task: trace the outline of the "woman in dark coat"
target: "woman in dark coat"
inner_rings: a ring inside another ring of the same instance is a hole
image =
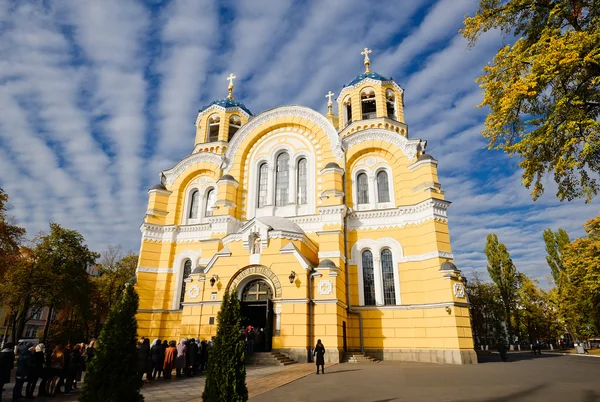
[[[44,372],[45,354],[45,347],[43,344],[39,344],[35,347],[35,351],[32,355],[32,359],[30,371],[26,388],[26,399],[32,399],[34,392],[38,379],[43,376]]]
[[[314,356],[316,356],[316,360],[317,372],[316,374],[319,374],[319,366],[321,367],[321,371],[323,375],[324,373],[324,359],[325,349],[320,339],[319,339],[316,346],[314,350]]]
[[[143,378],[144,373],[147,373],[150,359],[150,343],[148,338],[144,338],[142,342],[138,348],[138,360],[137,371],[140,379],[144,379]],[[149,378],[146,379],[149,380]]]
[[[150,353],[151,357],[151,372],[152,370],[151,377],[153,381],[158,373],[158,378],[160,378],[160,374],[164,363],[164,351],[160,339],[157,339],[152,342]]]
[[[14,361],[15,357],[12,343],[6,343],[4,349],[1,350],[0,355],[0,400],[2,400],[2,390],[4,385],[10,383],[10,376],[11,372],[14,367]]]
[[[30,349],[33,349],[33,343],[27,343],[26,347],[20,352],[19,357],[17,361],[17,366],[15,376],[15,384],[13,388],[13,400],[19,400],[21,397],[21,392],[24,384],[27,380],[31,369],[32,353]]]
[[[83,370],[83,359],[81,353],[81,345],[77,344],[73,348],[71,352],[69,361],[68,366],[65,362],[65,366],[67,370],[67,379],[65,387],[65,394],[69,393],[74,389],[74,385],[77,379],[79,372]]]

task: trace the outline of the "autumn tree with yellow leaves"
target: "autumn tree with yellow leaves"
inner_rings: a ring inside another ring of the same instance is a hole
[[[599,191],[600,152],[600,2],[596,0],[480,0],[477,14],[465,19],[461,32],[473,46],[483,32],[496,29],[501,30],[512,43],[500,48],[492,62],[484,67],[484,74],[477,80],[484,91],[484,99],[480,107],[489,106],[490,111],[487,117],[483,134],[489,141],[489,148],[500,149],[511,155],[518,155],[521,159],[519,165],[523,170],[523,183],[531,192],[534,201],[544,193],[543,179],[548,174],[553,174],[558,187],[557,197],[562,201],[583,198],[589,203]]]

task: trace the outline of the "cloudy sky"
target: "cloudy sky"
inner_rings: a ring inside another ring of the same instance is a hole
[[[227,95],[227,74],[237,74],[235,94],[255,115],[269,108],[290,104],[305,105],[326,113],[326,92],[339,90],[363,70],[361,48],[373,48],[371,69],[385,76],[391,76],[405,89],[406,117],[411,136],[428,140],[428,152],[439,160],[440,180],[450,202],[450,230],[457,266],[466,271],[485,271],[484,236],[494,231],[508,247],[519,269],[546,284],[547,269],[542,234],[544,228],[564,228],[573,236],[582,236],[581,223],[598,214],[599,201],[587,205],[580,201],[560,204],[554,196],[555,187],[549,182],[547,194],[535,203],[522,185],[516,159],[485,149],[486,144],[480,133],[486,110],[476,108],[483,96],[474,80],[506,39],[494,32],[485,35],[474,49],[469,50],[459,32],[465,15],[475,13],[476,0],[397,0],[370,2],[359,0],[305,1],[281,0],[214,1],[204,0],[140,1],[128,0],[0,1],[0,186],[10,195],[11,213],[31,236],[55,222],[80,231],[93,249],[102,250],[109,244],[122,244],[125,249],[138,250],[147,197],[146,190],[158,181],[159,173],[190,153],[193,146],[195,114],[201,106]]]

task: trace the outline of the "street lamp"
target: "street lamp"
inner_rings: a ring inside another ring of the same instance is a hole
[[[291,272],[288,278],[289,278],[290,284],[293,284],[296,276],[296,273],[293,271],[291,271]]]
[[[213,287],[216,281],[217,282],[219,279],[218,274],[217,276],[216,274],[212,276],[210,280],[211,287]]]

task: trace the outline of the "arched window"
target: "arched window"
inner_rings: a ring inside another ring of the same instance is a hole
[[[366,173],[360,173],[357,177],[357,204],[368,204],[369,202],[368,179]]]
[[[307,161],[304,157],[298,161],[297,172],[297,204],[307,204]]]
[[[181,288],[180,301],[180,308],[184,308],[183,307],[182,303],[184,302],[187,282],[185,281],[189,276],[191,273],[191,259],[190,261],[189,259],[185,261],[182,276]]]
[[[242,296],[241,298],[243,302],[254,301],[254,302],[261,301],[265,301],[269,300],[273,298],[273,292],[271,288],[264,280],[259,279],[251,282],[246,286],[242,292]]]
[[[229,120],[229,122],[228,141],[232,141],[231,140],[234,134],[238,131],[241,126],[241,118],[237,115],[232,115]]]
[[[396,99],[395,93],[391,89],[387,89],[386,92],[386,106],[387,114],[388,118],[392,119],[397,120],[396,109],[395,105],[396,105],[395,99]]]
[[[217,195],[215,189],[211,188],[206,194],[205,216],[213,216],[213,208],[215,204]]]
[[[377,173],[377,184],[378,202],[382,203],[390,201],[389,186],[388,180],[388,176],[386,171],[383,170]]]
[[[267,195],[268,173],[268,167],[267,163],[262,163],[259,168],[258,181],[258,198],[257,205],[259,208],[264,207],[267,203]]]
[[[374,270],[373,268],[373,256],[371,250],[365,250],[362,254],[362,261],[363,281],[364,301],[364,305],[376,305],[375,292]]]
[[[344,118],[344,126],[346,126],[352,122],[352,108],[351,99],[350,97],[346,97],[343,102]]]
[[[275,201],[277,206],[287,205],[289,201],[288,193],[289,181],[289,155],[285,152],[280,154],[277,158],[276,163],[276,197]]]
[[[214,114],[209,117],[208,122],[208,142],[213,142],[218,141],[220,118],[217,114]]]
[[[372,119],[376,117],[376,107],[375,92],[373,88],[364,88],[361,93],[362,118],[363,120],[368,119]]]
[[[385,249],[381,251],[381,263],[382,273],[383,287],[384,305],[395,305],[396,303],[393,260],[391,251],[389,249]]]
[[[199,195],[200,195],[198,190],[194,190],[191,195],[190,200],[190,205],[188,217],[190,219],[194,219],[198,217],[198,208],[200,200],[199,199]]]

